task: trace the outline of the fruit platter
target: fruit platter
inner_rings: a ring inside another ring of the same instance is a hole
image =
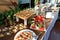
[[[43,25],[45,25],[44,16],[40,15],[36,16],[32,19],[34,20],[30,22],[32,22],[30,28],[30,29],[43,31],[45,30],[45,26]]]

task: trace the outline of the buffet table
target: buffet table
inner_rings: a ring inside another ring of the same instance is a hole
[[[38,38],[38,40],[48,40],[48,39],[50,32],[54,26],[54,25],[58,17],[58,12],[60,11],[58,10],[52,14],[54,14],[54,17],[53,18],[47,18],[45,19],[46,21],[45,22],[46,23],[45,26],[46,26],[46,31],[31,30],[34,31],[37,35],[40,34]],[[24,25],[27,25],[27,19],[36,14],[33,11],[30,11],[30,12],[29,11],[25,14],[21,12],[17,13],[14,16],[18,17],[18,18],[20,18],[24,20]],[[27,11],[25,10],[25,12]],[[24,14],[24,15],[23,15]],[[26,16],[27,15],[27,16]],[[23,16],[24,16],[24,17]],[[40,33],[41,33],[41,34]]]
[[[50,22],[48,26],[47,31],[46,31],[42,40],[48,40],[49,36],[51,31],[54,26],[55,23],[58,17],[58,15],[59,9],[55,12],[54,13],[54,17],[51,21],[50,19]],[[47,22],[46,26],[48,24]]]

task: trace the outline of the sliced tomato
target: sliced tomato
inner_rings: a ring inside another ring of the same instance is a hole
[[[43,31],[44,31],[44,27],[41,27],[40,30]]]

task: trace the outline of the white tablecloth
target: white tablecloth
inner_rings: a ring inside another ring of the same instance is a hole
[[[58,12],[55,12],[56,13],[53,19],[52,19],[50,24],[46,32],[45,33],[45,34],[42,40],[48,40],[50,33],[52,29],[53,28],[56,21],[58,17],[58,13],[60,11],[56,11]]]

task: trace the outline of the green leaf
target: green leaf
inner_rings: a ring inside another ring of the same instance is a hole
[[[0,26],[4,25],[3,24],[3,21],[0,21]]]
[[[39,23],[38,26],[40,28],[44,25],[41,23]]]

